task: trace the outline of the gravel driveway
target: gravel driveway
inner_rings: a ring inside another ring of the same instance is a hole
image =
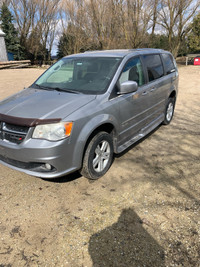
[[[200,66],[188,66],[179,68],[180,76],[179,92],[174,119],[169,126],[161,126],[141,142],[133,146],[125,153],[116,157],[112,167],[104,177],[94,182],[90,182],[77,173],[52,181],[48,181],[29,176],[0,165],[0,267],[46,266],[67,267],[114,267],[171,266],[200,267],[200,261]],[[40,69],[22,69],[18,70],[0,70],[0,95],[1,99],[22,89],[30,84],[44,71]]]

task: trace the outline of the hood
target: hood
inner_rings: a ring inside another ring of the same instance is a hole
[[[96,95],[91,95],[77,94],[65,92],[51,91],[28,88],[0,102],[0,114],[21,118],[33,118],[42,120],[58,118],[63,119],[78,109],[87,104],[96,98]]]

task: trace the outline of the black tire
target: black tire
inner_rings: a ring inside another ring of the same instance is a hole
[[[175,105],[175,99],[173,98],[169,98],[166,106],[165,113],[165,117],[163,123],[164,125],[168,125],[171,121],[173,117]]]
[[[83,160],[83,165],[81,170],[80,171],[81,175],[89,179],[95,180],[101,177],[107,172],[110,167],[112,163],[113,157],[113,142],[111,136],[106,132],[100,132],[94,136],[89,143],[86,149]]]

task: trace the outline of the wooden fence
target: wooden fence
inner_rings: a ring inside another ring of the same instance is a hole
[[[29,67],[27,66],[31,65],[31,61],[29,60],[23,60],[21,61],[12,61],[0,62],[0,69],[13,68],[18,68]]]

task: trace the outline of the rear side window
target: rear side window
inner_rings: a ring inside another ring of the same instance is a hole
[[[152,81],[158,79],[163,76],[164,76],[164,71],[162,63],[160,56],[161,55],[144,55],[143,57],[145,65],[146,65],[149,81]]]
[[[167,74],[169,74],[175,71],[175,68],[172,57],[168,54],[162,54],[164,65],[166,73]]]

